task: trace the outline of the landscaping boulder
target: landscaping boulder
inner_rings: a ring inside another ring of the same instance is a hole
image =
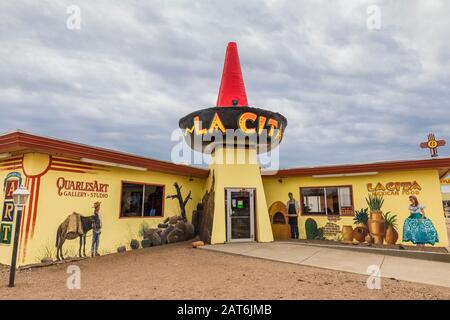
[[[117,248],[117,252],[119,253],[124,252],[126,252],[126,246],[120,246]]]
[[[152,234],[157,232],[159,230],[154,228],[150,228],[146,230],[143,233],[143,238],[146,239],[150,239],[152,236]]]
[[[167,236],[167,242],[169,243],[173,243],[183,241],[185,240],[184,233],[184,231],[180,229],[175,227]]]
[[[130,245],[131,249],[133,249],[134,250],[139,248],[139,244],[138,240],[134,239],[132,241],[131,239]]]
[[[182,218],[181,216],[170,216],[172,217],[168,217],[164,222],[164,223],[175,224],[179,221],[183,219]]]
[[[142,249],[143,248],[147,248],[152,246],[152,241],[149,239],[143,239],[141,242]]]
[[[41,259],[41,263],[48,264],[48,263],[52,263],[53,261],[53,259],[49,257],[45,257]]]
[[[151,241],[151,245],[154,246],[158,246],[162,244],[160,235],[156,232],[154,233],[153,233],[151,238],[149,240]]]
[[[162,244],[166,244],[167,242],[167,238],[168,234],[175,228],[172,226],[167,227],[166,229],[162,230],[161,235],[160,233],[161,242]]]
[[[195,228],[193,224],[189,223],[185,223],[185,239],[188,240],[189,240],[195,237]]]

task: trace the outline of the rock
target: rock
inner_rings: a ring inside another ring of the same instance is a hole
[[[41,259],[41,263],[47,264],[48,263],[52,263],[53,261],[53,259],[49,257],[45,257]]]
[[[154,233],[153,232],[151,240],[150,238],[149,240],[151,241],[152,246],[158,246],[162,244],[160,235],[158,233]]]
[[[149,239],[143,239],[141,242],[142,249],[143,248],[151,247],[152,245],[152,241]]]
[[[139,248],[139,244],[138,240],[134,239],[132,241],[131,239],[130,245],[131,249],[133,249],[134,250]]]
[[[196,242],[192,242],[192,246],[195,248],[202,246],[203,246],[206,244],[202,241],[194,241]]]
[[[173,226],[169,226],[169,227],[163,230],[160,235],[161,241],[162,244],[166,244],[167,242],[167,238],[168,234],[175,228]]]
[[[189,223],[185,223],[185,239],[188,240],[189,240],[195,237],[195,228],[193,224]]]
[[[155,233],[159,230],[155,228],[151,228],[146,230],[145,229],[143,236],[144,239],[151,239],[153,233]]]
[[[117,248],[117,252],[119,253],[124,252],[126,252],[126,246],[121,246]]]
[[[175,228],[177,228],[181,230],[185,233],[186,229],[186,223],[182,221],[179,221],[175,224]]]
[[[174,228],[167,236],[167,241],[168,243],[172,243],[179,242],[184,240],[184,231],[178,228]]]
[[[169,218],[168,223],[171,224],[175,224],[179,221],[182,220],[182,217],[178,216],[173,216]]]

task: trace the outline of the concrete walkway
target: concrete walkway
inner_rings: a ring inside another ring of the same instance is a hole
[[[272,243],[237,243],[210,245],[199,248],[207,250],[252,257],[303,265],[367,275],[367,268],[371,265],[376,265],[380,267],[382,277],[432,285],[450,287],[450,263],[423,260],[391,256],[379,254],[358,252],[296,244],[285,242],[274,242]]]

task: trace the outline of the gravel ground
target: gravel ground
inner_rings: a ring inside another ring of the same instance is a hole
[[[365,276],[310,267],[213,252],[191,248],[189,243],[176,244],[139,250],[87,259],[71,263],[79,266],[81,270],[81,288],[77,290],[69,290],[66,286],[68,264],[62,264],[28,270],[22,270],[16,274],[16,288],[7,288],[7,272],[3,273],[0,289],[0,299],[190,299],[407,299],[450,299],[450,288],[439,287],[405,282],[392,279],[382,279],[381,290],[367,290]]]

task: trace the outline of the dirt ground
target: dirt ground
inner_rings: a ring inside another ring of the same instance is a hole
[[[382,279],[380,291],[367,289],[365,276],[348,273],[232,255],[191,248],[188,242],[178,244],[156,247],[92,258],[72,263],[78,265],[81,271],[81,289],[67,290],[66,282],[68,277],[67,270],[69,263],[21,271],[16,276],[16,288],[7,288],[7,273],[3,274],[0,290],[0,299],[190,299],[414,299],[450,299],[450,288],[439,287],[405,282],[392,279]]]

